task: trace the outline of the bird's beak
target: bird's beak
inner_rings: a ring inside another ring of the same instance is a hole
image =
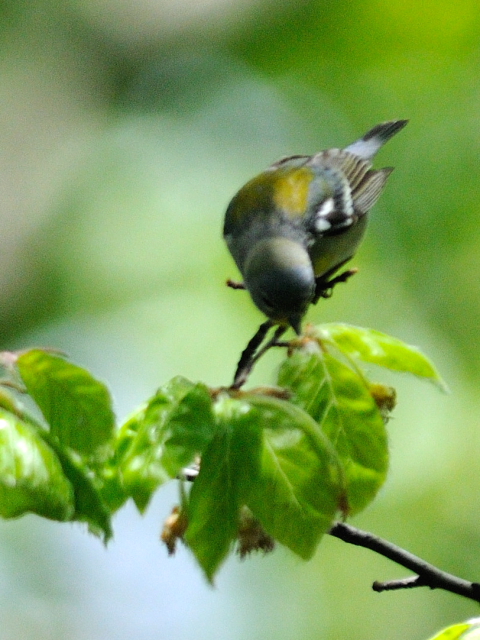
[[[299,315],[288,317],[288,321],[291,327],[293,328],[297,335],[301,335],[302,331],[301,324],[302,316]]]

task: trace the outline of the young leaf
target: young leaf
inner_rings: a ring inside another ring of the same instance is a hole
[[[477,619],[474,620],[471,620],[465,623],[461,623],[450,626],[437,634],[429,639],[431,640],[480,640],[480,626]]]
[[[191,386],[170,414],[166,427],[165,449],[161,459],[162,464],[171,477],[175,477],[179,472],[204,450],[213,437],[217,429],[212,408],[212,400],[208,388],[202,383],[191,384]]]
[[[363,378],[355,371],[327,353],[323,353],[319,348],[312,351],[311,342],[308,351],[297,351],[282,364],[278,381],[281,386],[291,389],[294,393],[292,401],[309,413],[332,443],[343,465],[346,489],[344,510],[351,514],[360,511],[372,500],[385,480],[388,464],[387,436],[382,416]]]
[[[117,443],[116,454],[123,485],[127,494],[132,496],[138,508],[142,511],[146,508],[153,492],[164,482],[175,476],[198,455],[203,451],[214,435],[215,425],[212,410],[212,401],[207,388],[201,384],[195,384],[178,376],[168,383],[138,412],[121,427]]]
[[[98,477],[98,491],[102,502],[108,512],[109,517],[124,505],[127,500],[131,497],[125,490],[122,480],[119,473],[119,466],[115,454],[111,459],[107,461],[101,469],[96,469],[96,473]]]
[[[154,491],[170,477],[161,463],[161,459],[164,449],[165,424],[172,409],[172,401],[160,390],[150,401],[135,414],[129,418],[119,431],[114,455],[117,462],[118,472],[125,495],[132,497],[138,509],[143,512],[147,506]]]
[[[85,465],[66,448],[62,448],[56,440],[48,432],[42,432],[41,436],[45,441],[55,452],[59,460],[66,478],[70,481],[74,494],[74,512],[71,517],[72,521],[86,522],[91,532],[96,535],[102,536],[105,543],[112,537],[113,533],[111,525],[110,511],[104,503],[101,496],[94,483],[94,474]]]
[[[246,503],[268,533],[301,557],[307,559],[312,556],[323,534],[327,532],[339,507],[343,488],[343,473],[335,451],[317,424],[307,413],[291,403],[270,397],[252,395],[248,399],[251,408],[250,419],[261,428],[259,459],[260,463],[257,474],[251,474],[250,489]]]
[[[381,332],[371,329],[362,328],[345,324],[332,324],[319,325],[314,329],[319,339],[323,342],[332,344],[348,356],[396,371],[409,373],[429,380],[445,391],[447,387],[432,363],[419,349]]]
[[[18,517],[28,512],[32,512],[50,519],[64,521],[70,520],[74,512],[74,492],[72,486],[66,477],[60,462],[55,454],[33,427],[1,408],[0,413],[0,516],[7,518]]]
[[[60,357],[39,349],[35,349],[23,353],[18,357],[17,366],[28,392],[37,404],[50,427],[50,433],[56,437],[63,446],[67,446],[84,455],[93,456],[98,452],[98,448],[107,443],[112,436],[114,427],[114,416],[111,405],[111,399],[107,388],[84,369],[67,361]]]
[[[250,509],[267,533],[305,559],[311,557],[322,535],[329,529],[338,508],[343,487],[341,468],[333,448],[314,420],[298,407],[279,399],[246,393],[241,399],[220,396],[214,407],[217,423],[217,433],[203,454],[200,472],[193,485],[187,507],[188,525],[185,538],[210,581],[226,555],[238,533],[240,509],[244,504]]]
[[[218,426],[215,435],[203,454],[200,473],[193,484],[186,507],[188,523],[185,539],[208,578],[211,582],[215,573],[226,556],[238,532],[240,507],[245,502],[256,473],[258,453],[259,430],[254,419],[249,414],[248,405],[241,401],[230,399],[220,400],[221,409],[218,413]]]

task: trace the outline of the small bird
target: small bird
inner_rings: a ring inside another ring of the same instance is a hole
[[[373,169],[371,161],[382,146],[406,125],[409,120],[395,120],[379,124],[370,130],[360,139],[343,149],[327,149],[311,156],[295,155],[281,159],[242,187],[229,203],[225,216],[224,237],[229,249],[244,279],[244,284],[229,283],[235,288],[247,288],[254,303],[269,319],[268,326],[292,327],[297,334],[301,334],[301,322],[310,304],[317,302],[320,297],[328,297],[334,285],[347,279],[355,271],[351,270],[334,277],[335,273],[354,256],[365,232],[369,212],[378,199],[393,168]]]

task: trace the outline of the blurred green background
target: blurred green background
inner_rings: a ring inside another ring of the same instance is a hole
[[[9,349],[39,345],[59,347],[111,386],[120,420],[176,373],[214,385],[229,383],[239,354],[262,318],[245,294],[225,288],[226,277],[239,277],[221,238],[222,216],[229,199],[244,182],[280,156],[349,144],[382,119],[410,118],[410,125],[382,150],[376,165],[397,167],[371,218],[369,234],[353,264],[361,273],[310,312],[309,320],[349,322],[382,330],[417,345],[433,358],[452,391],[445,397],[425,383],[396,376],[399,406],[389,425],[392,454],[390,478],[374,504],[352,522],[385,537],[449,571],[473,580],[480,580],[479,461],[480,296],[479,292],[480,6],[476,0],[403,0],[354,2],[345,0],[12,0],[0,2],[0,348]],[[158,541],[162,520],[176,500],[176,487],[162,488],[143,519],[129,505],[115,518],[116,537],[106,550],[81,527],[48,522],[32,516],[0,524],[0,640],[109,640],[274,638],[278,640],[347,639],[422,640],[441,627],[477,614],[476,606],[453,595],[425,590],[376,594],[369,589],[372,581],[406,576],[405,571],[371,553],[326,537],[311,563],[303,563],[281,548],[271,557],[226,563],[212,591],[183,548],[172,561]],[[272,383],[279,356],[270,353],[253,377],[253,382]]]

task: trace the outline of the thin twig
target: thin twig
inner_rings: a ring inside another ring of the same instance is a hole
[[[382,583],[376,582],[373,586],[373,590],[380,591],[427,586],[432,589],[442,589],[462,596],[480,603],[480,584],[462,579],[441,570],[418,557],[392,543],[372,534],[343,523],[337,523],[329,530],[329,534],[348,543],[367,548],[414,572],[417,576],[405,579]]]
[[[417,575],[418,576],[412,576],[402,579],[381,582],[379,581],[375,581],[372,586],[372,589],[377,592],[389,591],[414,588],[425,586],[428,586],[423,578]]]

